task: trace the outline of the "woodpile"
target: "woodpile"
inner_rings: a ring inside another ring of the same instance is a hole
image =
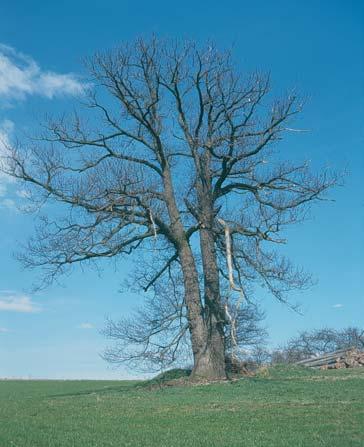
[[[252,374],[258,367],[254,362],[241,360],[235,357],[233,357],[229,355],[228,354],[225,358],[225,362],[226,370],[229,375],[237,375],[242,376],[240,375],[247,376],[252,375]]]
[[[321,356],[315,356],[295,363],[298,365],[314,368],[327,369],[334,369],[349,368],[364,367],[364,351],[360,351],[356,349],[353,348],[349,349],[344,349],[329,353],[327,353]]]

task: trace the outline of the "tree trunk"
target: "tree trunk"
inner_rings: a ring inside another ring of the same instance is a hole
[[[204,301],[205,299],[204,313],[208,344],[210,348],[207,354],[208,362],[213,363],[215,372],[215,377],[220,378],[226,378],[225,363],[225,334],[224,330],[225,320],[225,313],[221,304],[219,274],[216,259],[216,254],[214,241],[212,232],[207,228],[200,231],[200,241],[202,258],[204,281]]]
[[[197,271],[192,251],[187,241],[181,246],[179,253],[182,269],[184,286],[185,300],[187,311],[187,317],[191,339],[191,343],[195,366],[197,360],[206,348],[206,330],[203,316],[203,312],[200,294],[200,290]]]
[[[200,378],[215,379],[226,379],[224,352],[224,340],[217,328],[218,326],[214,320],[214,316],[207,318],[203,314],[203,310],[200,298],[200,294],[197,271],[191,249],[188,244],[181,249],[180,256],[184,281],[186,306],[194,361],[194,365],[191,376],[192,381]]]
[[[200,230],[200,245],[202,260],[204,284],[204,318],[207,334],[207,349],[201,364],[193,370],[193,374],[199,375],[199,369],[203,372],[212,368],[214,372],[212,378],[226,378],[225,357],[225,334],[224,327],[226,322],[224,309],[221,302],[219,274],[213,229],[215,215],[214,214],[211,179],[209,167],[209,159],[208,155],[202,159],[199,171],[201,176],[201,182],[197,185],[201,229]]]
[[[164,190],[172,229],[182,269],[187,313],[194,363],[191,378],[226,379],[225,366],[225,352],[223,330],[220,320],[219,312],[216,311],[216,293],[219,293],[218,271],[216,266],[212,273],[211,280],[208,271],[208,264],[205,269],[205,288],[207,292],[205,299],[206,313],[202,304],[198,273],[195,260],[181,220],[180,213],[177,206],[169,167],[166,165],[164,169]]]
[[[216,326],[212,325],[207,330],[207,335],[205,347],[194,356],[194,366],[191,375],[191,380],[197,380],[201,378],[205,378],[215,380],[224,380],[227,378],[225,365],[224,348],[224,340],[220,333],[216,330]]]
[[[185,299],[194,363],[192,378],[202,377],[205,378],[226,378],[225,369],[221,364],[221,337],[217,334],[215,330],[211,331],[207,325],[203,310],[201,299],[199,280],[196,264],[189,242],[186,236],[179,211],[176,202],[170,171],[167,164],[164,169],[164,190],[172,229],[182,269],[184,285]]]

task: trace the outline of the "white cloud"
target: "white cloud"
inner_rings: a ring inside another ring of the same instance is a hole
[[[8,148],[10,145],[10,141],[11,135],[14,129],[14,123],[7,119],[3,119],[5,120],[0,121],[0,157],[6,155]],[[0,172],[0,176],[4,176],[5,175]]]
[[[82,82],[79,77],[71,73],[62,74],[49,71],[43,71],[34,59],[17,51],[13,48],[0,43],[0,109],[5,106],[11,105],[15,100],[23,100],[32,95],[36,95],[51,99],[58,96],[82,94],[87,86],[87,84]],[[6,161],[6,153],[11,144],[12,134],[14,130],[14,123],[7,119],[0,120],[0,209],[15,209],[15,201],[11,199],[1,199],[7,195],[10,184],[15,182],[15,179],[1,172],[1,169]],[[23,192],[16,193],[19,197],[26,198]]]
[[[15,201],[11,199],[7,198],[0,200],[0,208],[5,208],[8,210],[14,211],[18,211],[18,208]]]
[[[84,91],[84,87],[77,79],[74,75],[68,74],[58,74],[49,72],[44,74],[40,75],[38,85],[39,83],[39,89],[38,94],[42,94],[48,98],[52,99],[55,96],[65,94],[75,95],[80,94]]]
[[[4,327],[0,327],[0,333],[6,333],[10,331],[8,329]]]
[[[21,189],[16,191],[16,195],[21,198],[25,198],[26,199],[31,197],[31,196],[30,192],[24,189]]]
[[[15,182],[15,179],[6,174],[1,171],[1,168],[5,168],[6,159],[5,158],[7,150],[10,145],[10,140],[14,127],[14,123],[11,121],[6,119],[0,122],[0,198],[7,194],[7,189],[8,185]],[[8,207],[10,203],[2,203],[4,201],[0,201],[3,206]]]
[[[343,304],[339,303],[337,304],[335,304],[331,307],[336,308],[342,308],[343,306]]]
[[[63,74],[47,71],[43,71],[39,66],[32,58],[17,51],[11,47],[0,44],[0,96],[7,100],[21,100],[30,95],[40,95],[51,99],[56,96],[81,94],[84,90],[85,86],[76,75],[71,73],[67,74]]]
[[[25,313],[34,313],[40,311],[40,307],[35,303],[32,300],[29,296],[21,293],[17,293],[12,291],[0,291],[0,312],[5,311]]]
[[[87,84],[82,82],[78,76],[72,73],[64,74],[48,71],[41,69],[34,59],[17,51],[11,47],[0,43],[0,109],[5,106],[11,105],[15,100],[23,100],[32,95],[37,95],[50,99],[61,96],[68,95],[77,95],[82,94],[87,86]],[[14,128],[14,123],[7,119],[3,119],[0,123],[0,198],[7,195],[9,185],[15,182],[15,179],[1,172],[1,167],[4,167],[6,153],[7,149],[10,145]],[[0,208],[11,209],[15,209],[15,202],[11,199],[0,200]],[[16,193],[19,197],[26,198],[22,193]]]
[[[94,325],[90,323],[81,323],[78,327],[81,329],[93,329],[94,327]]]
[[[10,141],[14,128],[14,123],[9,120],[5,119],[2,121],[0,121],[0,209],[5,209],[13,211],[18,211],[19,209],[15,200],[5,196],[7,196],[9,192],[9,186],[16,183],[16,179],[12,177],[3,172],[2,173],[2,168],[6,171],[6,160],[7,152],[10,146]],[[24,189],[20,189],[15,191],[15,195],[21,199],[26,199],[30,197],[30,193]]]

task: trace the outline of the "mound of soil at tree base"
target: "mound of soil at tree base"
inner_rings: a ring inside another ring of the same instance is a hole
[[[192,371],[191,369],[187,368],[186,369],[182,368],[175,368],[170,370],[164,371],[159,374],[153,378],[142,383],[139,387],[142,388],[152,389],[165,387],[172,386],[179,386],[183,385],[188,382],[189,377]]]
[[[217,382],[223,382],[226,380],[213,380],[201,378],[195,378],[192,382],[190,379],[192,369],[188,368],[176,368],[162,372],[152,379],[143,383],[140,387],[151,389],[174,386],[186,386],[206,384]],[[254,376],[259,367],[255,362],[244,361],[234,357],[226,356],[226,371],[229,379],[236,379],[243,376]]]

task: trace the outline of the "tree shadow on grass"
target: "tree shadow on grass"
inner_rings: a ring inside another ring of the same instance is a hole
[[[60,393],[48,395],[47,397],[50,398],[75,397],[78,396],[85,396],[89,395],[115,393],[124,393],[134,391],[141,385],[139,383],[135,383],[135,384],[111,386],[107,386],[100,388],[96,388],[65,393]]]

